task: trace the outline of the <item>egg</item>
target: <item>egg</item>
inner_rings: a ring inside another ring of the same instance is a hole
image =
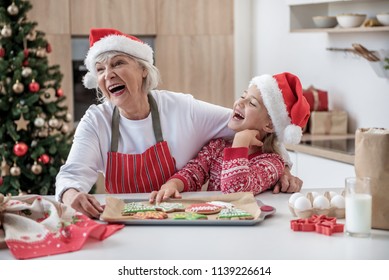
[[[329,193],[331,200],[334,196],[338,195],[338,193],[334,191],[330,191]]]
[[[295,200],[294,205],[295,210],[302,211],[304,211],[312,208],[312,206],[310,200],[306,197],[304,196],[300,196]]]
[[[319,196],[319,193],[315,191],[311,192],[313,198],[317,198],[315,197]]]
[[[297,198],[304,196],[302,193],[298,192],[295,193],[294,193],[290,196],[289,200],[289,204],[294,205],[294,201],[295,202]]]
[[[331,207],[341,208],[345,208],[345,200],[343,196],[341,195],[337,195],[332,198],[330,204],[331,202]]]
[[[317,195],[313,201],[313,207],[319,209],[329,209],[330,207],[330,201],[323,195]]]

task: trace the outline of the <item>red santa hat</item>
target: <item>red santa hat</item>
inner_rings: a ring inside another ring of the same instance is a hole
[[[307,123],[310,115],[310,108],[309,104],[303,95],[303,90],[299,78],[293,74],[285,72],[273,76],[267,75],[263,75],[255,77],[252,79],[249,86],[256,85],[260,91],[264,104],[267,109],[275,129],[275,132],[280,142],[287,144],[297,144],[300,142],[302,135],[302,130]]]
[[[97,87],[97,74],[95,66],[97,56],[108,51],[117,51],[125,53],[153,64],[153,52],[152,48],[137,37],[125,34],[117,30],[113,29],[100,28],[98,29],[91,29],[89,39],[90,43],[90,47],[86,57],[84,63],[88,71],[83,80],[83,83],[86,88],[92,89]]]

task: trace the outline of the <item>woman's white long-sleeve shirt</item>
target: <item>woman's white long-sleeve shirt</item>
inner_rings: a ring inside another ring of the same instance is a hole
[[[222,137],[231,138],[234,132],[226,127],[231,114],[231,109],[226,108],[208,103],[195,99],[192,95],[159,90],[154,90],[150,92],[157,102],[160,118],[163,137],[168,144],[171,154],[175,158],[177,170],[181,169],[190,159],[194,158],[203,146],[212,139]],[[107,154],[110,150],[112,132],[111,128],[113,105],[109,102],[97,105],[92,105],[86,112],[77,127],[70,153],[66,162],[61,168],[56,179],[56,199],[60,200],[64,191],[70,188],[76,189],[82,192],[89,192],[98,177],[98,172],[105,173],[107,160]],[[118,152],[128,154],[137,154],[142,153],[156,143],[152,125],[151,114],[144,120],[131,120],[121,117],[119,124],[120,135],[119,140]]]

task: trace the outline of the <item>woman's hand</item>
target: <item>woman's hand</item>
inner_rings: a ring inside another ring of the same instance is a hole
[[[181,180],[177,179],[171,179],[164,184],[159,191],[153,191],[150,196],[149,202],[158,204],[164,200],[165,200],[171,197],[176,198],[181,198],[180,192],[183,190],[184,186],[183,182]]]
[[[74,189],[69,189],[63,193],[62,197],[62,201],[66,204],[70,206],[74,209],[86,215],[91,218],[98,218],[103,211],[103,209],[99,203],[94,196],[86,193],[80,192]]]
[[[279,192],[290,193],[299,192],[301,189],[303,182],[302,180],[297,177],[293,176],[290,172],[290,167],[286,166],[282,175],[280,179],[275,186],[273,190],[273,193],[281,193]]]

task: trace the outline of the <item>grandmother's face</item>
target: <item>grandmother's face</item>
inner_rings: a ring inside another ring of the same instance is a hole
[[[140,64],[130,57],[124,54],[118,54],[96,63],[96,67],[99,89],[103,92],[104,96],[110,100],[116,106],[120,107],[126,104],[133,104],[134,101],[142,95],[142,82],[147,73]]]

